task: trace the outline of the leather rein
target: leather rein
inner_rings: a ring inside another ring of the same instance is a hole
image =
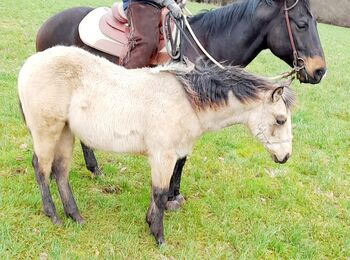
[[[305,63],[304,59],[299,56],[297,51],[296,49],[295,42],[293,34],[291,27],[289,15],[289,11],[295,7],[298,4],[299,0],[296,0],[294,4],[289,7],[287,7],[287,0],[285,0],[284,3],[284,12],[286,24],[290,42],[292,48],[293,54],[293,69],[297,74],[297,78],[298,76],[298,72],[303,69],[305,68]]]

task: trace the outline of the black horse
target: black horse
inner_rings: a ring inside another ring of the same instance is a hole
[[[207,51],[217,60],[226,64],[246,66],[264,49],[270,49],[272,53],[291,66],[299,65],[298,78],[301,82],[315,84],[319,83],[326,71],[326,65],[316,26],[316,21],[311,12],[309,0],[247,0],[202,13],[189,18],[189,22],[196,35]],[[37,34],[36,47],[38,52],[56,45],[78,46],[87,50],[92,53],[102,56],[115,63],[119,62],[118,57],[106,54],[85,45],[79,37],[78,28],[80,22],[94,8],[84,7],[79,7],[65,10],[48,19],[42,26]],[[177,161],[170,186],[169,207],[176,207],[181,197],[179,190],[182,169],[185,163],[186,157]],[[88,169],[95,174],[99,174],[98,165],[92,150],[82,144],[86,164]],[[198,53],[186,40],[183,44],[183,52],[192,62],[198,57]]]

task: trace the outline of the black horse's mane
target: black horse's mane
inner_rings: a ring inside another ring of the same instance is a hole
[[[219,8],[212,10],[206,10],[197,15],[191,17],[190,22],[193,23],[199,22],[201,27],[205,28],[209,28],[210,31],[207,33],[212,33],[213,29],[219,28],[223,29],[241,20],[243,16],[249,18],[251,18],[260,2],[266,0],[244,0],[246,1],[241,0],[241,1]]]
[[[201,13],[190,18],[191,25],[198,22],[201,28],[206,28],[208,34],[210,34],[217,30],[222,30],[225,28],[231,28],[231,25],[236,23],[240,21],[244,18],[250,20],[251,20],[257,8],[261,2],[265,2],[268,5],[272,5],[273,0],[242,0],[220,8],[209,10],[205,10],[201,12]],[[309,0],[298,0],[305,5],[309,11],[310,8]],[[296,1],[288,0],[287,2],[292,4]]]
[[[273,90],[282,85],[274,83],[265,78],[254,75],[237,66],[227,66],[223,69],[214,64],[205,64],[203,65],[197,65],[191,72],[185,73],[177,73],[177,77],[183,85],[189,99],[192,105],[197,108],[200,109],[207,107],[218,107],[227,104],[230,92],[241,102],[245,103],[251,101],[256,100],[261,98],[261,93],[269,90]],[[286,86],[284,89],[283,99],[287,107],[289,108],[293,105],[295,98],[293,91]]]

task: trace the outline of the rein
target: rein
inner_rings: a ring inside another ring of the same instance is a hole
[[[225,67],[217,61],[207,52],[198,39],[192,29],[189,23],[185,14],[182,15],[181,19],[177,19],[173,17],[173,15],[169,12],[165,17],[163,21],[163,34],[167,40],[166,47],[168,53],[170,57],[174,60],[178,59],[183,60],[183,57],[180,46],[181,37],[178,37],[178,34],[181,33],[189,43],[194,50],[196,51],[198,56],[202,56],[196,47],[185,33],[183,23],[186,26],[192,38],[196,44],[205,55],[208,58],[215,64],[222,69]],[[175,34],[175,41],[172,36],[171,31],[171,24],[170,20],[176,24],[177,30]],[[170,43],[171,49],[168,44],[168,43]]]

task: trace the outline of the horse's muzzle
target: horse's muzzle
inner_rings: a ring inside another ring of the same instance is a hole
[[[284,160],[279,160],[276,155],[273,155],[273,159],[275,163],[283,164],[287,162],[290,156],[289,152],[283,159]]]
[[[309,75],[306,70],[307,69],[303,69],[298,72],[297,77],[301,83],[317,84],[321,81],[323,77],[326,73],[326,69],[321,68],[314,71],[313,75]]]

